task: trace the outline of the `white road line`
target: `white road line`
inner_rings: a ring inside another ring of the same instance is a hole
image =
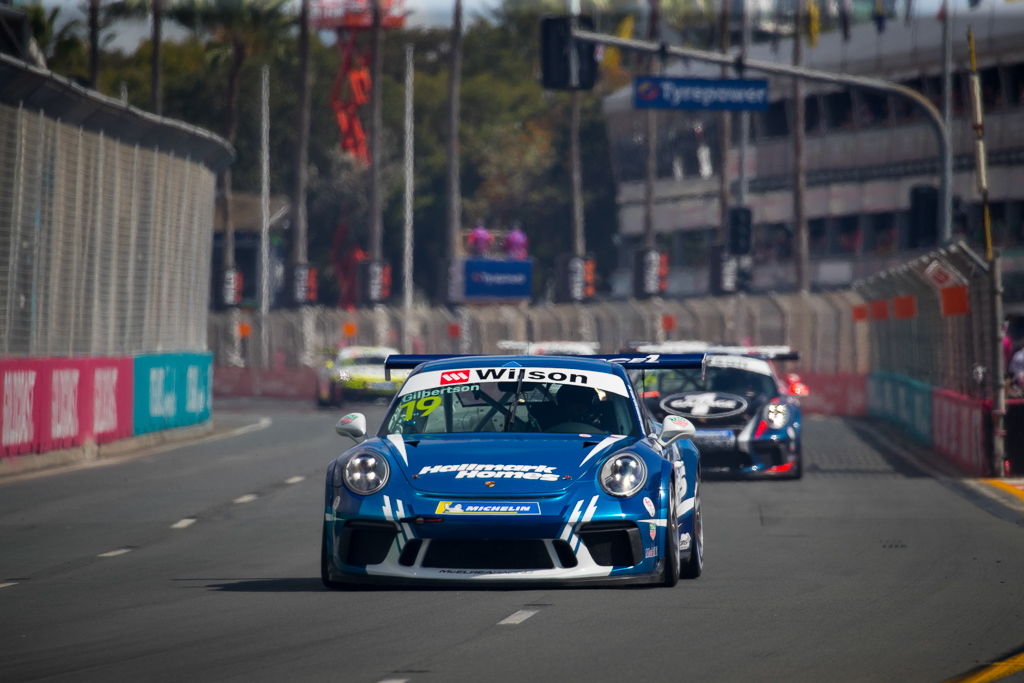
[[[131,549],[125,548],[118,549],[99,554],[97,557],[103,558],[107,558],[119,556],[131,552]]]
[[[378,682],[379,683],[408,683],[409,679],[385,679]]]
[[[498,625],[515,625],[523,622],[536,614],[540,610],[519,610],[499,622]]]
[[[183,529],[187,528],[193,524],[197,521],[195,518],[184,518],[171,525],[171,529]]]
[[[287,484],[296,484],[305,480],[305,476],[298,475],[291,477],[284,482]]]
[[[238,504],[244,504],[249,503],[254,501],[259,497],[255,494],[248,493],[250,494],[245,494],[233,500],[233,503]]]
[[[1,589],[17,585],[17,582],[10,582],[6,583],[0,583],[0,589]]]

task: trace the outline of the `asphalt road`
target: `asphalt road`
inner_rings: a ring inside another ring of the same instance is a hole
[[[707,551],[704,577],[672,588],[326,591],[320,585],[318,559],[324,465],[347,444],[332,432],[336,414],[299,404],[234,401],[214,408],[238,423],[272,417],[270,426],[104,465],[0,484],[0,680],[113,681],[511,681],[942,681],[1006,658],[1024,648],[1024,516],[978,495],[971,488],[925,474],[875,438],[871,426],[828,418],[808,420],[805,435],[806,475],[800,482],[707,482],[703,492]],[[382,409],[369,408],[370,425],[377,426]]]

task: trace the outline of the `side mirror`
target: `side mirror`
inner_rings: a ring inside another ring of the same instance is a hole
[[[692,439],[696,433],[696,429],[690,421],[683,417],[675,415],[669,415],[664,419],[662,431],[658,441],[664,448],[678,440],[683,439]]]
[[[336,433],[341,436],[347,436],[359,441],[366,433],[366,419],[364,414],[360,413],[350,413],[339,419],[335,427]]]

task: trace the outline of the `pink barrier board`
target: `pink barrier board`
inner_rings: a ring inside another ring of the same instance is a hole
[[[809,414],[819,414],[858,417],[867,415],[867,379],[865,375],[850,373],[824,374],[804,373],[800,372],[800,377],[809,390],[809,395],[801,397],[800,402],[802,411]]]
[[[988,415],[989,407],[985,402],[969,398],[948,390],[937,389],[933,390],[932,420],[932,446],[935,451],[956,465],[967,474],[979,476],[987,476],[989,467],[987,462],[988,446]]]
[[[0,455],[7,456],[74,447],[87,442],[106,442],[132,435],[133,422],[132,407],[133,365],[129,358],[76,358],[0,360]]]

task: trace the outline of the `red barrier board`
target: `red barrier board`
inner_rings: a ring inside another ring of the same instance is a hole
[[[932,444],[935,451],[956,465],[967,474],[978,476],[988,476],[988,406],[985,402],[970,398],[948,390],[937,389],[933,390],[932,420]]]
[[[105,442],[132,435],[132,360],[127,358],[87,358],[79,359],[56,358],[48,359],[0,360],[0,455],[6,456],[74,447],[87,442]]]
[[[215,367],[213,371],[213,395],[220,397],[242,397],[255,396],[306,399],[311,402],[315,399],[316,387],[316,372],[309,368],[287,368],[267,370],[261,370],[249,368]]]
[[[820,414],[859,417],[867,414],[867,379],[865,375],[853,373],[819,374],[798,372],[801,378],[811,392],[800,399],[802,411],[809,414]]]

